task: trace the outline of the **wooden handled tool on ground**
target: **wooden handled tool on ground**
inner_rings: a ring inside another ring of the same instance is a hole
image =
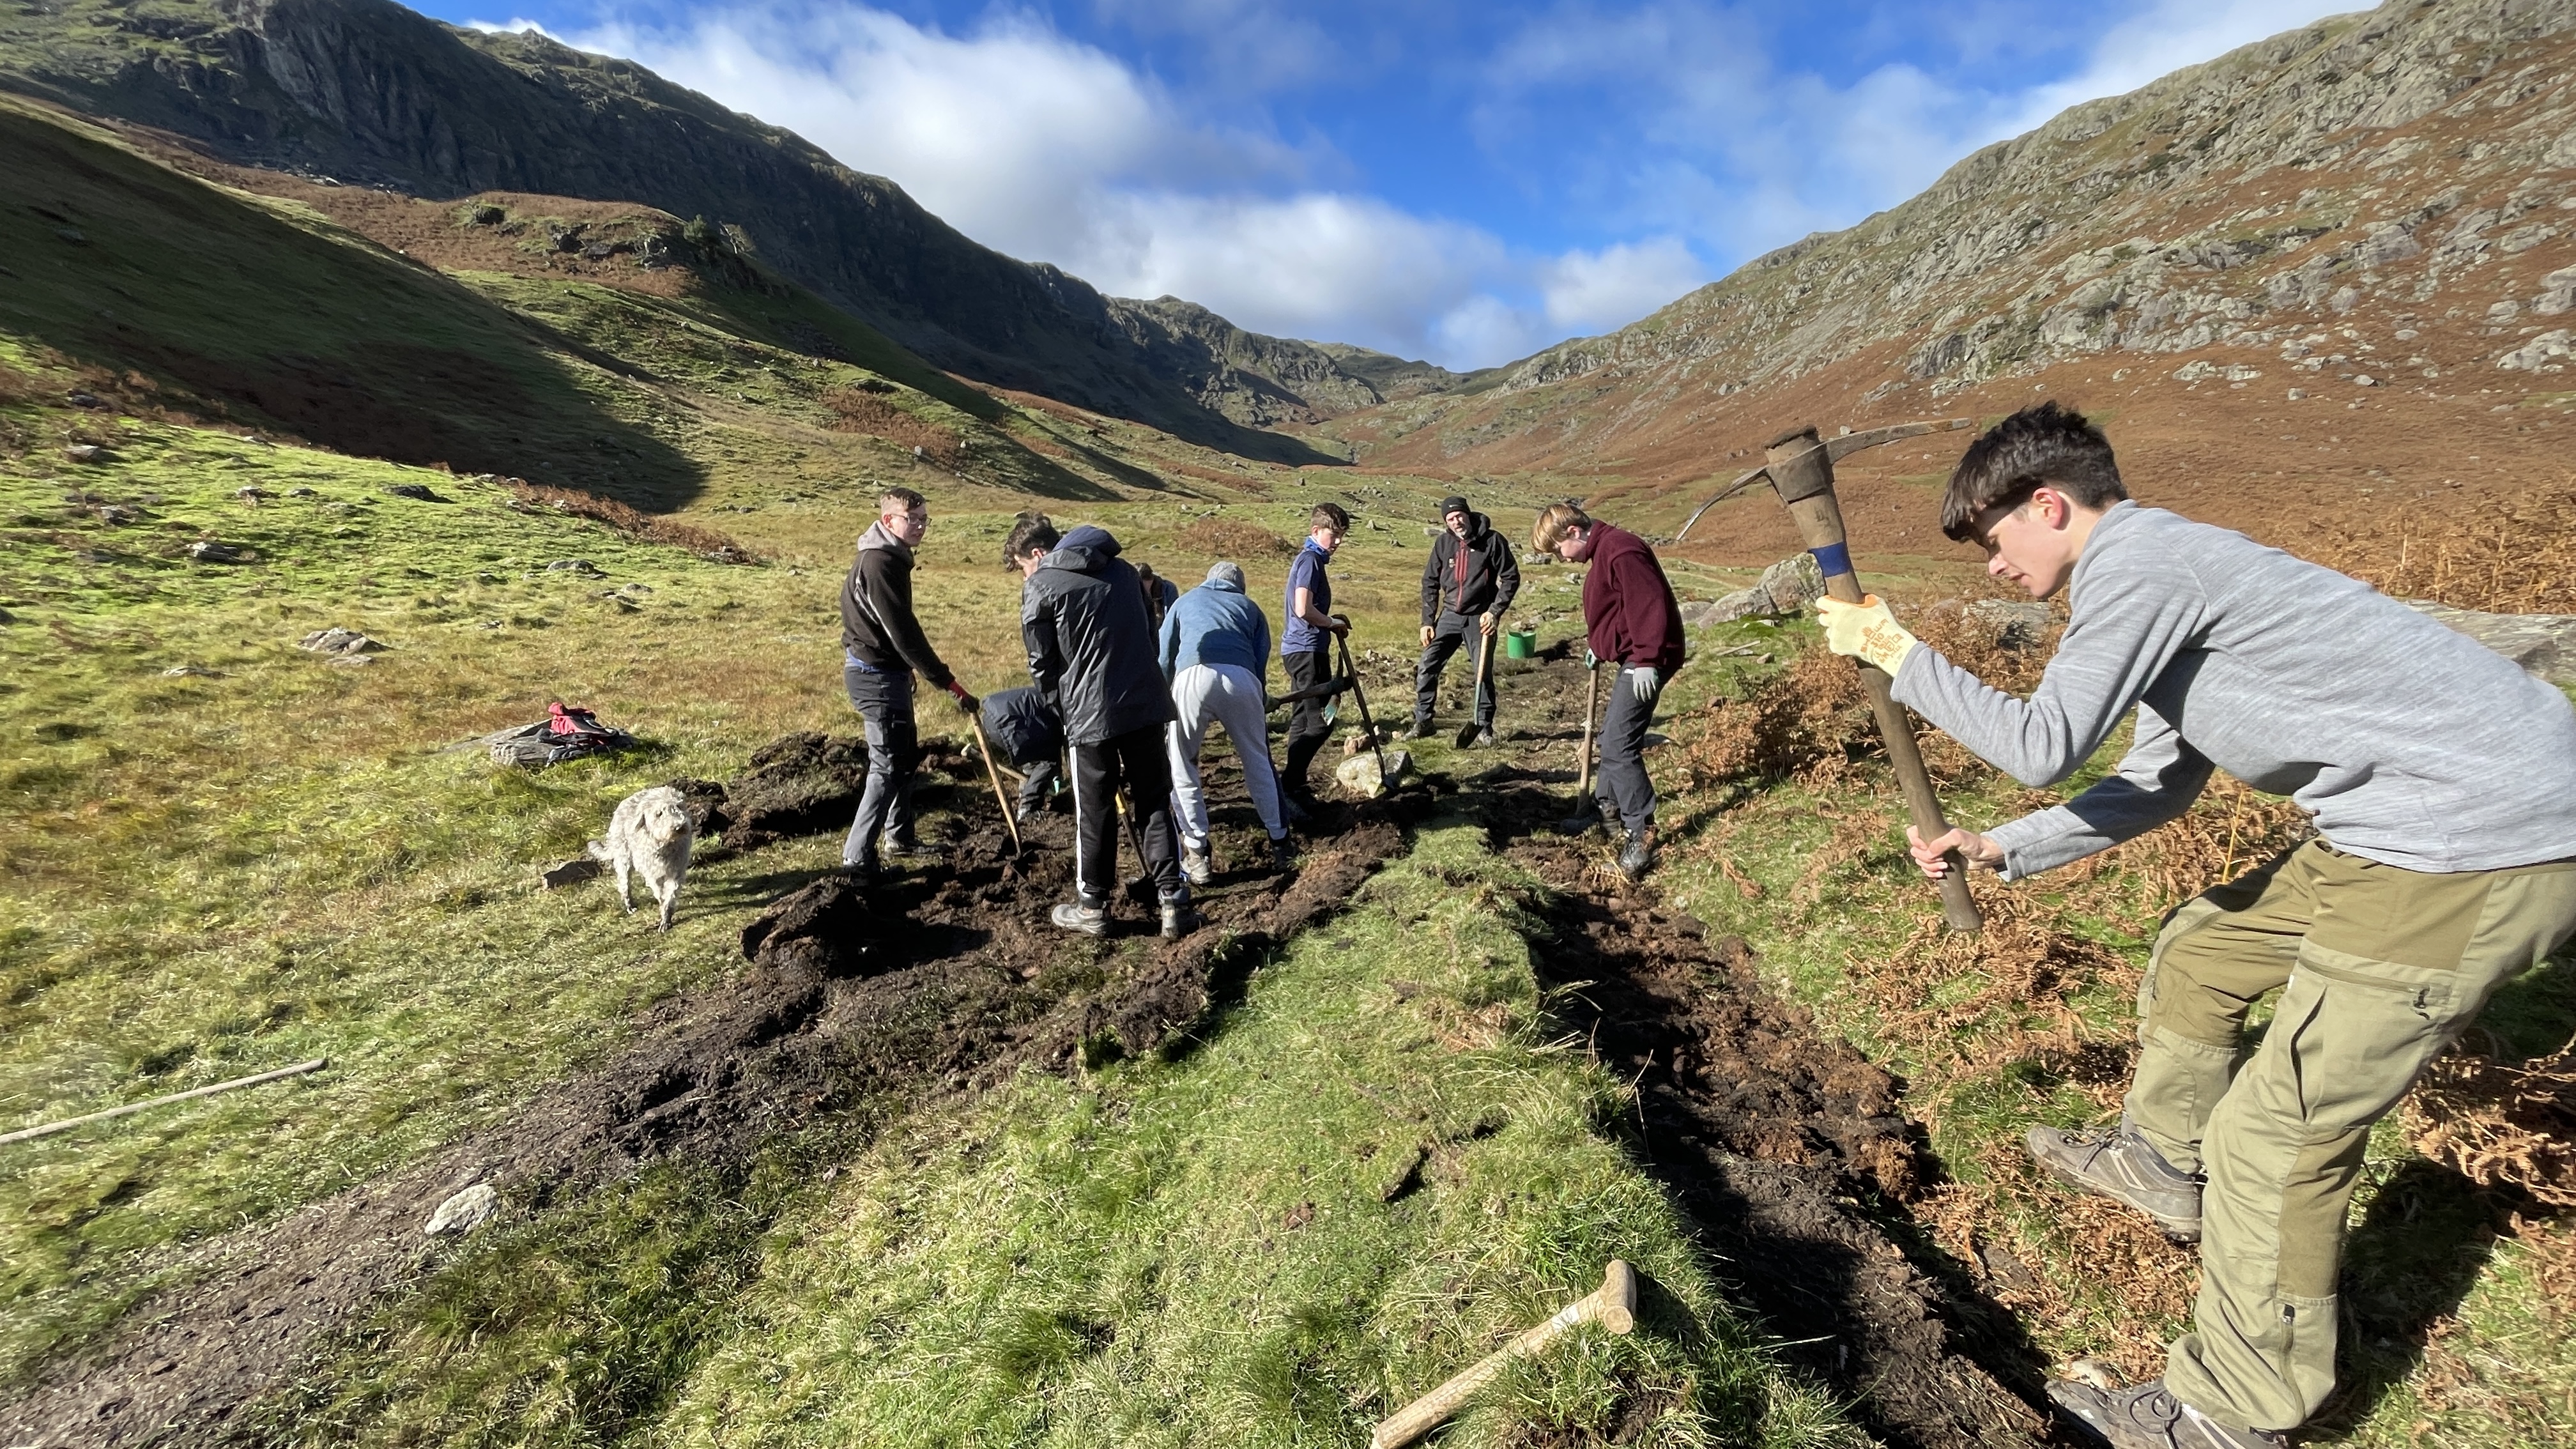
[[[1017,829],[1015,808],[1002,783],[989,740],[978,716],[969,716],[978,749],[1002,812],[1002,817],[1012,842],[1014,855],[1019,854],[1023,848],[1021,838]]]
[[[1637,1281],[1633,1269],[1622,1260],[1610,1261],[1602,1286],[1381,1422],[1371,1436],[1371,1449],[1399,1449],[1416,1441],[1460,1409],[1514,1358],[1536,1355],[1582,1322],[1596,1322],[1615,1335],[1633,1331]]]
[[[1972,418],[1892,426],[1822,441],[1812,425],[1784,434],[1766,446],[1766,465],[1736,485],[1767,475],[1820,567],[1827,592],[1836,599],[1858,604],[1865,597],[1848,554],[1845,528],[1834,489],[1833,461],[1853,452],[1908,436],[1972,427]],[[1904,709],[1892,697],[1892,679],[1877,667],[1860,663],[1861,676],[1911,820],[1919,836],[1927,841],[1946,833],[1949,828]],[[1969,889],[1965,864],[1955,850],[1945,857],[1949,867],[1938,883],[1947,925],[1953,932],[1976,933],[1983,925]]]
[[[1335,637],[1340,651],[1344,675],[1347,679],[1355,704],[1360,713],[1364,730],[1370,742],[1371,751],[1378,765],[1382,782],[1386,779],[1383,754],[1359,678],[1348,648],[1347,633],[1337,633]]]
[[[1598,705],[1599,681],[1599,665],[1597,661],[1588,667],[1587,702],[1582,734],[1581,754],[1576,805],[1579,811],[1591,795],[1593,760],[1593,737]]]
[[[1480,625],[1479,645],[1475,678],[1471,689],[1470,720],[1457,731],[1455,746],[1464,749],[1473,745],[1482,728],[1480,718],[1490,681],[1492,633],[1483,632]]]

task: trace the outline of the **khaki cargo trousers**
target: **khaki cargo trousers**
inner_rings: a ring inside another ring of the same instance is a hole
[[[2290,1430],[2316,1411],[2335,1383],[2336,1285],[2349,1200],[2363,1162],[2368,1132],[2507,980],[2534,967],[2576,931],[2576,859],[2493,871],[2435,874],[2397,869],[2311,842],[2176,909],[2158,936],[2140,996],[2141,1050],[2126,1117],[2175,1167],[2205,1172],[2202,1282],[2191,1329],[2171,1346],[2164,1382],[2185,1403],[2240,1429]],[[2246,1053],[2242,1032],[2249,1007],[2276,988],[2283,994],[2258,1050]]]

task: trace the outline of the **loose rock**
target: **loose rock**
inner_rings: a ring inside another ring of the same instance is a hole
[[[109,457],[107,450],[97,445],[85,444],[67,445],[64,450],[66,457],[74,462],[87,464],[102,461]]]
[[[362,655],[383,650],[390,646],[358,632],[337,625],[305,635],[298,643],[298,647],[313,652],[335,656]]]
[[[211,540],[200,540],[189,546],[188,557],[199,562],[218,564],[240,564],[252,561],[253,555],[248,549]]]
[[[1375,753],[1357,755],[1336,767],[1335,778],[1347,789],[1365,798],[1376,798],[1401,781],[1410,769],[1411,762],[1409,752],[1398,750],[1385,752],[1383,771]]]
[[[424,1236],[435,1237],[451,1233],[461,1236],[468,1234],[488,1221],[498,1209],[497,1191],[489,1184],[474,1184],[443,1201],[423,1228]]]
[[[414,483],[397,483],[387,487],[384,491],[388,496],[421,501],[443,502],[447,500],[426,485]]]

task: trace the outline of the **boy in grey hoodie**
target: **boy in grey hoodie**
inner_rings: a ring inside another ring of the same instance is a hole
[[[2340,1244],[2369,1131],[2506,980],[2533,967],[2576,932],[2576,716],[2565,697],[2494,653],[2357,581],[2223,530],[2129,502],[2106,438],[2082,416],[2047,403],[2007,418],[1972,445],[1947,485],[1943,530],[1986,549],[1990,572],[2042,598],[2066,589],[2072,618],[2037,690],[2025,701],[1994,691],[1913,638],[1879,601],[1820,603],[1831,647],[1886,670],[1901,701],[2028,786],[2052,785],[2079,769],[2134,706],[2134,743],[2114,773],[2069,801],[1992,828],[1912,842],[1922,869],[1937,877],[1947,850],[2013,881],[2111,847],[2181,815],[2218,768],[2310,811],[2319,836],[2171,914],[2154,946],[2141,996],[2141,1048],[2122,1123],[2113,1131],[2029,1133],[2033,1156],[2070,1183],[2141,1209],[2172,1235],[2201,1242],[2202,1284],[2191,1330],[2171,1346],[2164,1379],[2117,1394],[2063,1381],[2050,1394],[2094,1439],[2121,1449],[2228,1449],[2281,1444],[2333,1388]],[[2242,1028],[2253,1002],[2278,989],[2282,996],[2258,1050],[2246,1052]]]

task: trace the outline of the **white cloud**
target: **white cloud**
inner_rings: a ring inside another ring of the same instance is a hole
[[[1325,185],[1343,170],[1339,157],[1197,122],[1151,77],[1023,12],[995,11],[973,31],[953,34],[858,4],[825,2],[792,8],[751,6],[700,12],[672,30],[617,24],[560,38],[581,48],[629,57],[722,103],[801,134],[855,169],[887,176],[971,238],[1022,259],[1055,263],[1115,296],[1182,296],[1257,332],[1355,343],[1468,368],[1512,359],[1577,329],[1599,330],[1633,320],[1701,279],[1678,237],[1550,258],[1517,255],[1482,228],[1413,214],[1377,197]],[[1240,0],[1195,0],[1167,20],[1208,30],[1234,18],[1277,40],[1269,78],[1300,72],[1330,52],[1307,23]]]

